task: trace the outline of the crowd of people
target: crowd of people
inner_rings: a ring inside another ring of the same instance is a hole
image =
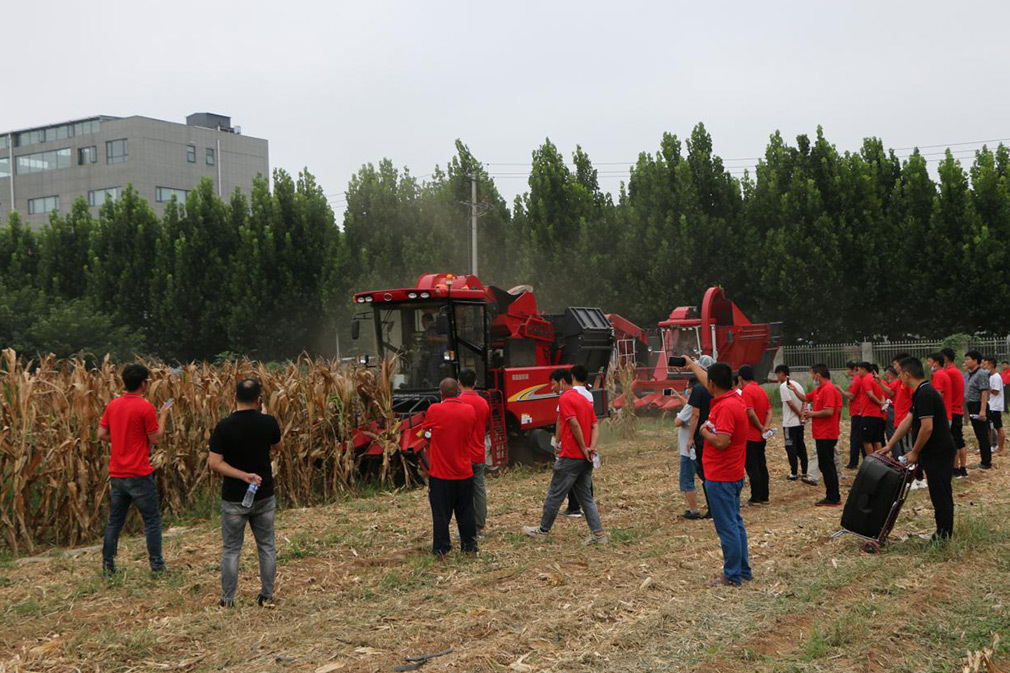
[[[887,453],[921,469],[935,513],[937,541],[953,535],[954,511],[951,480],[967,476],[967,452],[962,430],[965,411],[978,444],[981,469],[992,469],[992,454],[1003,449],[1004,388],[1010,381],[1010,362],[1001,362],[971,350],[964,355],[964,374],[955,363],[953,350],[929,354],[925,363],[906,354],[896,355],[881,377],[876,364],[849,362],[850,384],[846,390],[834,384],[828,366],[819,363],[809,369],[815,387],[808,391],[783,364],[775,368],[782,408],[781,425],[789,469],[786,479],[824,488],[824,497],[813,503],[816,507],[837,507],[842,504],[840,459],[841,416],[847,399],[850,418],[848,470],[855,469],[866,455]],[[771,482],[766,453],[768,439],[776,433],[771,400],[748,365],[734,374],[728,365],[703,356],[684,359],[692,377],[676,421],[679,455],[679,486],[686,502],[685,519],[712,519],[724,553],[723,572],[708,584],[736,586],[753,578],[741,505],[743,490],[749,488],[748,506],[763,507],[771,501]],[[252,531],[258,554],[261,585],[257,603],[272,605],[276,562],[274,535],[275,500],[270,454],[284,447],[279,424],[264,408],[259,381],[249,378],[236,384],[235,412],[220,421],[209,439],[208,467],[222,476],[221,503],[222,554],[220,606],[233,607],[246,524]],[[468,369],[439,383],[441,401],[430,406],[418,432],[428,439],[428,492],[432,521],[432,553],[441,557],[453,550],[449,524],[455,517],[462,553],[476,553],[488,514],[484,475],[490,405],[476,389],[477,373]],[[102,574],[114,575],[119,536],[131,503],[142,515],[151,572],[163,572],[161,516],[149,450],[161,441],[173,401],[167,401],[158,412],[145,398],[150,372],[141,364],[130,364],[121,373],[126,393],[109,403],[101,419],[97,437],[112,444],[109,467],[111,507],[103,545]],[[554,441],[556,458],[539,525],[521,528],[531,538],[547,537],[567,497],[566,516],[584,517],[590,531],[586,545],[608,542],[594,498],[593,475],[598,456],[599,427],[584,366],[553,370],[550,379],[558,400]],[[700,480],[707,511],[702,513],[695,485]],[[815,451],[808,453],[805,430],[809,424]]]

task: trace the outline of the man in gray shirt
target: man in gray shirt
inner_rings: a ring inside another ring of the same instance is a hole
[[[971,420],[971,424],[978,443],[981,459],[980,468],[985,469],[992,469],[991,457],[990,424],[987,414],[989,391],[989,373],[981,367],[983,359],[981,353],[975,350],[966,351],[964,362],[968,377],[965,388],[965,406]]]

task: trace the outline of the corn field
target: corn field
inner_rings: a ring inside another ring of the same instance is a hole
[[[304,358],[274,369],[246,360],[217,365],[192,363],[175,369],[159,363],[145,363],[152,370],[147,397],[157,408],[169,397],[175,398],[163,441],[152,450],[163,514],[183,514],[202,498],[217,497],[218,481],[205,465],[210,435],[218,421],[233,411],[235,384],[251,375],[261,380],[266,410],[278,418],[286,447],[272,456],[277,495],[287,506],[304,506],[337,499],[353,487],[359,467],[349,444],[353,427],[375,421],[380,429],[392,420],[390,384],[395,365],[390,361],[375,369],[353,368],[339,362]],[[3,533],[0,543],[15,552],[34,550],[38,544],[73,545],[100,535],[107,515],[109,445],[97,440],[98,424],[106,404],[123,391],[119,368],[108,361],[90,368],[83,360],[24,359],[8,348],[0,358],[0,521]],[[396,443],[379,429],[372,435],[386,449],[379,478],[388,480]]]

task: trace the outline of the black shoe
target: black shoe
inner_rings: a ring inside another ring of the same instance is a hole
[[[826,498],[815,503],[814,506],[819,507],[837,507],[841,505],[841,501],[833,501]]]
[[[256,599],[257,606],[270,608],[274,607],[274,602],[272,597],[267,597],[261,594]]]
[[[681,518],[692,520],[698,520],[703,518],[700,512],[688,510],[680,515]]]
[[[798,475],[794,474],[787,475],[787,479],[791,481],[795,481],[799,479]]]
[[[234,600],[228,600],[220,599],[218,605],[222,608],[234,608]]]
[[[162,565],[152,566],[149,571],[154,574],[164,574],[166,571],[166,567],[163,563]]]
[[[582,514],[581,510],[567,510],[561,513],[562,515],[570,518],[581,518]]]
[[[980,466],[981,469],[988,470],[992,469],[994,467],[990,464],[984,464]]]
[[[108,563],[103,563],[103,567],[101,573],[102,578],[112,578],[116,573],[116,569],[114,564]]]
[[[850,464],[845,466],[845,469],[853,470],[858,468],[858,465],[857,465]]]

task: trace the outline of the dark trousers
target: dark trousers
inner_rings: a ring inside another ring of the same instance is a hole
[[[103,566],[108,569],[113,568],[118,549],[118,541],[131,503],[137,507],[143,519],[150,569],[155,570],[163,570],[165,562],[162,553],[162,530],[160,510],[154,472],[142,477],[109,478],[111,503],[109,518],[104,537],[103,550]]]
[[[700,480],[702,485],[702,490],[705,497],[706,506],[708,506],[708,495],[702,458],[703,454],[704,441],[700,433],[695,433],[695,447],[696,457],[695,461],[696,475]]]
[[[921,466],[926,474],[928,490],[933,507],[937,529],[936,537],[949,537],[953,534],[954,518],[954,505],[951,486],[953,457],[948,451],[934,455],[922,455],[919,460]]]
[[[849,461],[847,467],[851,469],[857,466],[863,453],[862,428],[862,416],[851,416],[850,431],[849,456]]]
[[[981,464],[987,467],[991,465],[991,435],[990,422],[987,416],[985,421],[971,419],[971,424],[978,444],[981,457]],[[965,405],[970,416],[979,414],[981,409],[981,402],[966,402]]]
[[[449,480],[429,476],[429,500],[432,512],[433,532],[432,552],[437,555],[447,554],[452,548],[449,530],[450,519],[455,515],[461,541],[461,547],[464,552],[477,551],[476,528],[472,478]]]
[[[835,454],[837,439],[816,439],[815,442],[819,468],[822,474],[826,492],[826,499],[832,502],[840,502],[839,481],[836,469]]]
[[[963,414],[953,414],[951,421],[951,431],[954,441],[955,449],[961,449],[965,447],[965,442],[963,436]]]
[[[746,457],[745,468],[750,483],[751,501],[758,502],[767,502],[769,498],[769,476],[766,458],[766,441],[746,441]]]
[[[567,493],[574,490],[578,501],[584,511],[587,524],[593,533],[603,532],[603,528],[594,498],[592,484],[593,463],[589,460],[560,457],[555,461],[553,474],[544,503],[540,528],[544,531],[550,531],[559,509]]]
[[[800,425],[792,427],[784,428],[785,432],[784,442],[792,476],[796,476],[798,468],[803,475],[808,474],[808,459],[807,450],[805,444],[805,429],[803,425]]]

